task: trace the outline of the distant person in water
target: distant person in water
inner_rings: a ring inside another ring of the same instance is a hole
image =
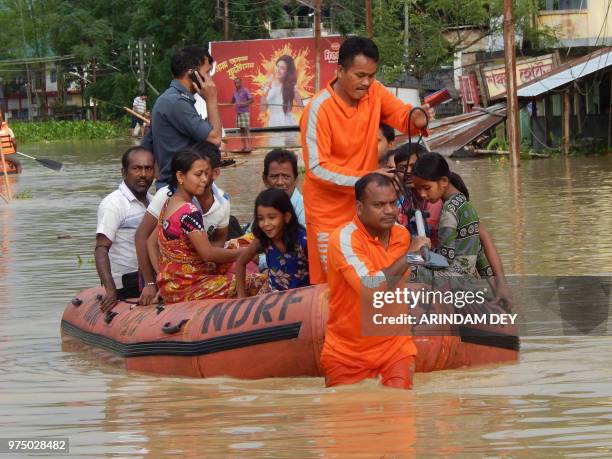
[[[101,310],[110,310],[120,299],[139,297],[138,265],[134,240],[135,233],[153,196],[147,193],[154,179],[154,158],[152,152],[141,147],[132,147],[122,155],[122,181],[119,188],[104,198],[98,207],[95,254],[96,268],[105,292],[100,303]]]
[[[9,126],[4,117],[2,111],[0,111],[0,140],[2,148],[3,153],[6,155],[15,153],[17,149],[15,134]]]
[[[146,116],[147,108],[147,97],[146,93],[140,93],[133,101],[132,110],[136,113],[144,117]],[[131,130],[131,135],[133,136],[144,135],[144,122],[142,118],[134,115],[132,115]]]

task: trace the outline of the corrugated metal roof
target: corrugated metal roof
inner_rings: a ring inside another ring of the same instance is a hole
[[[518,97],[530,98],[539,96],[547,92],[565,85],[595,72],[606,68],[612,65],[612,48],[604,48],[581,58],[573,62],[567,63],[559,67],[548,74],[519,88],[517,92]]]
[[[438,152],[445,156],[450,156],[456,151],[471,142],[483,133],[506,119],[506,103],[501,103],[485,108],[475,108],[472,112],[451,117],[435,120],[429,127],[430,135],[425,139],[430,150]]]

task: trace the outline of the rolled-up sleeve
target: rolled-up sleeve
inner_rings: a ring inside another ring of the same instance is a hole
[[[176,125],[177,130],[181,131],[186,135],[195,140],[200,141],[206,140],[208,136],[213,129],[211,124],[201,118],[195,109],[193,104],[187,100],[179,97],[179,100],[173,105],[172,112],[172,118]]]
[[[109,195],[103,200],[99,206],[97,214],[97,225],[96,234],[101,234],[107,237],[110,241],[114,242],[116,235],[121,223],[122,217],[122,210],[118,204],[112,201],[113,196]]]

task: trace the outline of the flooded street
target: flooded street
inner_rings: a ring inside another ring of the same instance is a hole
[[[523,337],[519,363],[416,375],[414,391],[406,392],[384,389],[373,381],[338,389],[325,389],[323,378],[277,379],[244,381],[226,378],[198,379],[159,377],[126,372],[97,350],[66,352],[61,349],[60,322],[65,305],[79,290],[99,284],[93,260],[97,205],[120,181],[120,157],[129,142],[94,142],[24,145],[23,152],[64,162],[67,169],[59,174],[25,159],[22,176],[11,178],[17,199],[7,205],[0,201],[0,398],[0,430],[3,437],[69,437],[72,457],[332,457],[350,455],[369,457],[553,457],[608,457],[612,456],[612,337]],[[493,158],[452,162],[452,168],[464,177],[480,217],[494,238],[508,274],[533,275],[579,275],[612,273],[612,154],[604,157],[556,158],[523,162],[519,174],[511,175],[508,160]],[[261,189],[263,151],[238,159],[239,167],[224,169],[218,184],[231,195],[233,213],[242,223],[251,217],[253,196]]]

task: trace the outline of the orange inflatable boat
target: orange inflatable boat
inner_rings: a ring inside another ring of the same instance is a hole
[[[82,291],[66,306],[61,323],[63,342],[67,345],[79,342],[106,350],[124,359],[126,369],[160,374],[198,377],[227,376],[249,379],[276,377],[321,376],[320,353],[322,349],[327,315],[327,285],[319,285],[298,289],[241,299],[210,300],[163,305],[138,306],[128,302],[119,302],[109,314],[99,310],[102,287]],[[422,372],[512,361],[518,358],[519,339],[515,334],[496,335],[469,333],[469,336],[414,336],[418,349],[417,370]]]

